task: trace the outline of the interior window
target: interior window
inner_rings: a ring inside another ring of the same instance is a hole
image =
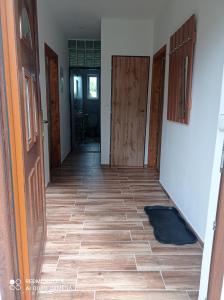
[[[89,75],[91,76],[88,76],[88,99],[98,99],[99,97],[99,92],[98,88],[99,86],[98,81],[98,77],[93,75]]]

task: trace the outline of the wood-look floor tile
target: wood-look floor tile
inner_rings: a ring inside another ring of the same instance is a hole
[[[123,205],[125,204],[123,199],[94,199],[86,198],[88,199],[84,199],[78,200],[76,201],[76,205],[87,205],[85,206],[93,205],[97,207],[101,205],[107,205],[109,204],[110,206],[112,202],[115,205]]]
[[[160,273],[158,272],[80,272],[78,275],[77,286],[77,290],[121,290],[131,291],[140,290],[155,289],[153,290],[160,289],[165,289]]]
[[[69,214],[63,215],[47,214],[47,223],[54,222],[60,222],[58,223],[65,221],[70,220],[72,214],[70,212]]]
[[[74,243],[74,242],[69,244],[68,242],[54,241],[47,241],[45,247],[45,255],[53,255],[58,256],[56,255],[71,254],[78,254],[79,252],[80,247],[81,243],[80,242]]]
[[[56,232],[50,233],[50,231],[47,235],[47,241],[64,241],[65,239],[66,233]]]
[[[48,233],[51,234],[49,233],[60,232],[68,232],[76,230],[83,229],[83,222],[68,222],[70,223],[66,223],[48,224],[47,229]]]
[[[91,255],[100,254],[125,254],[146,253],[151,253],[150,245],[146,242],[106,242],[108,243],[102,242],[81,242],[80,254],[93,254]]]
[[[118,230],[120,231],[112,230],[82,230],[78,231],[75,231],[71,233],[68,233],[66,237],[66,241],[76,241],[74,242],[83,241],[102,241],[106,242],[111,241],[131,241],[130,232],[126,230]]]
[[[38,297],[38,300],[94,300],[94,292],[82,291],[78,292],[74,291],[75,292],[60,292],[44,293],[40,293]]]
[[[119,213],[121,212],[112,212],[108,211],[106,212],[102,213],[104,214],[97,212],[87,212],[79,214],[73,214],[71,218],[71,221],[99,221],[100,219],[101,223],[103,221],[108,222],[112,221],[116,222],[117,221],[123,221],[127,220],[125,212]]]
[[[197,255],[202,255],[202,250],[200,244],[198,243],[187,245],[177,246],[179,245],[174,245],[162,244],[157,241],[153,240],[155,241],[150,241],[150,244],[153,254],[157,254],[161,255],[163,254],[165,255],[180,254],[194,255],[199,254]]]
[[[95,299],[98,300],[189,300],[188,296],[187,296],[186,292],[175,292],[163,291],[159,292],[155,291],[137,291],[139,292],[132,291],[128,292],[122,291],[115,291],[109,292],[111,291],[103,292],[98,291],[100,292],[96,292],[96,296]]]
[[[135,212],[129,212],[127,213],[126,214],[127,220],[130,221],[144,221],[148,222],[148,218],[146,214],[142,212],[141,213]]]
[[[185,290],[191,290],[195,291],[199,288],[200,276],[200,272],[194,271],[163,271],[162,274],[166,288],[168,289]]]
[[[155,238],[152,230],[131,230],[131,237],[133,241],[147,241],[154,240]]]
[[[66,284],[70,283],[71,285],[75,286],[77,278],[77,273],[74,271],[68,272],[67,270],[59,271],[61,270],[56,270],[56,271],[49,272],[51,271],[41,273],[41,280],[42,284],[44,284],[48,285],[54,283],[59,285],[60,284]]]
[[[68,255],[64,256],[60,256],[60,258],[57,266],[57,270],[64,271],[62,270],[87,271],[121,271],[136,270],[136,265],[134,255],[129,255],[103,254],[95,254],[94,256],[90,254],[81,254],[74,256]]]
[[[96,205],[98,206],[93,205],[89,205],[85,207],[85,212],[89,212],[93,211],[100,212],[103,214],[105,212],[124,212],[124,213],[129,212],[137,212],[137,206],[130,206],[114,205],[110,204],[108,205]]]
[[[43,256],[42,259],[42,272],[52,272],[56,271],[57,266],[59,258],[59,256],[55,255],[51,255],[47,256]]]
[[[201,267],[201,256],[197,255],[148,255],[147,253],[143,253],[141,254],[136,254],[137,269],[140,271],[157,271],[178,270],[186,270],[199,271]]]
[[[94,230],[139,230],[139,229],[143,230],[143,226],[142,222],[123,221],[119,221],[121,222],[85,222],[84,225],[84,231],[85,229]]]

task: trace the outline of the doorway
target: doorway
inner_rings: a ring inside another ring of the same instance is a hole
[[[87,68],[74,68],[70,70],[71,104],[71,116],[72,138],[71,136],[72,144],[72,150],[77,152],[81,151],[88,152],[100,152],[100,104],[101,100],[100,93],[100,69],[98,68],[93,69]]]
[[[112,132],[111,137],[111,166],[130,167],[144,167],[145,136],[147,103],[148,97],[148,89],[149,69],[150,57],[117,56],[113,56],[112,61],[112,117],[111,128]]]
[[[49,155],[50,169],[52,169],[61,166],[61,156],[60,133],[60,118],[59,95],[58,60],[58,55],[45,43],[45,63],[46,81],[47,115],[47,120],[43,120],[48,126],[48,133]]]
[[[163,110],[164,98],[164,85],[165,75],[166,53],[166,46],[162,47],[154,56],[153,61],[153,66],[152,89],[151,97],[150,118],[150,123],[149,146],[149,154],[148,152],[149,159],[148,163],[150,167],[157,169],[159,172],[160,168],[161,147],[162,133]]]

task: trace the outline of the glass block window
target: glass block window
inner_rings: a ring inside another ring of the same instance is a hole
[[[68,41],[69,53],[69,63],[70,67],[84,67],[93,68],[100,67],[101,65],[101,41],[99,40],[70,40]]]

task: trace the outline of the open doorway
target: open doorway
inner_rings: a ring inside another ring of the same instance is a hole
[[[78,152],[100,152],[100,68],[72,68],[70,71],[71,101],[71,106],[72,146],[72,150]]]
[[[151,99],[150,120],[150,125],[149,148],[149,167],[156,168],[159,172],[160,168],[161,147],[162,133],[163,107],[164,101],[164,85],[165,75],[166,53],[166,46],[162,47],[154,56],[153,61],[153,66],[152,89]]]

